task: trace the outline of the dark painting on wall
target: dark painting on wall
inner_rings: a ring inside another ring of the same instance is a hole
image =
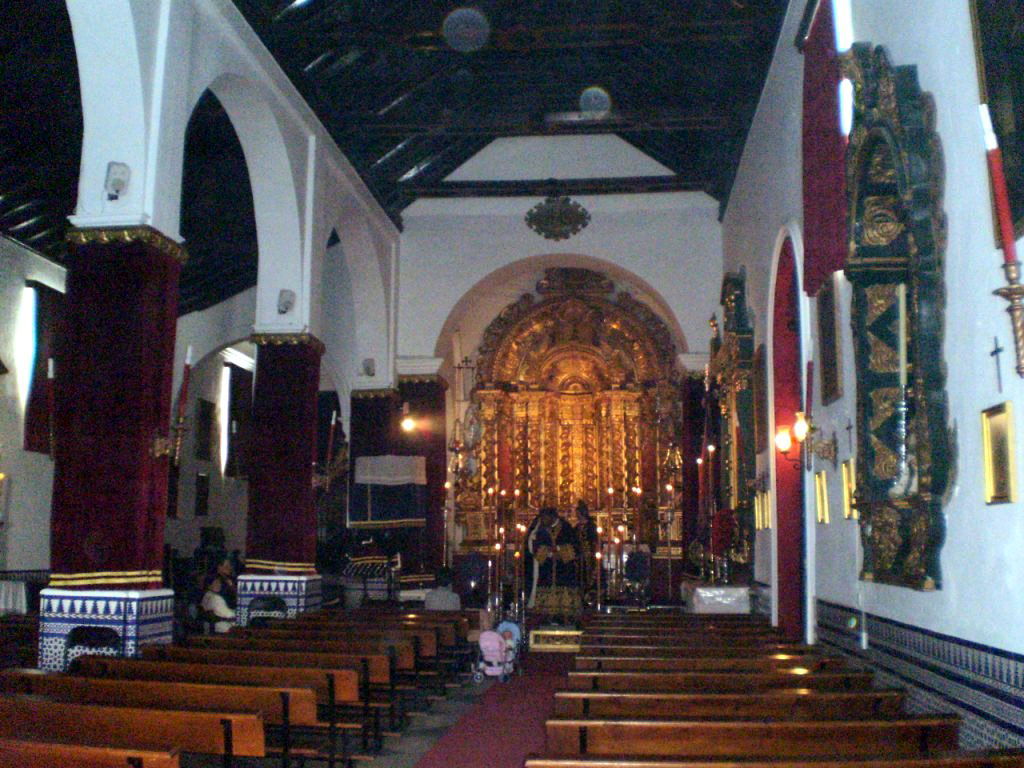
[[[1011,209],[1017,236],[1024,234],[1024,3],[1004,0],[972,0],[972,7],[981,96],[983,102],[988,104],[993,125],[1002,153]]]
[[[837,304],[835,286],[835,276],[822,284],[817,297],[817,311],[822,404],[826,405],[842,397],[841,354],[839,345],[841,341],[838,331]]]
[[[195,483],[195,494],[194,517],[202,517],[208,515],[209,494],[210,486],[208,473],[197,473]]]
[[[195,446],[194,451],[195,459],[205,461],[212,461],[213,453],[212,447],[214,430],[215,406],[213,402],[199,398],[197,402],[195,440]]]

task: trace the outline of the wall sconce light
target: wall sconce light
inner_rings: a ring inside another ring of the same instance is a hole
[[[403,417],[400,423],[401,429],[406,432],[412,432],[416,427],[416,420],[411,416],[409,404],[408,402],[404,402],[402,408]]]
[[[834,431],[829,439],[819,441],[813,438],[817,429],[803,411],[796,411],[793,428],[779,427],[775,437],[775,444],[778,451],[788,460],[798,465],[802,457],[792,458],[788,455],[793,446],[794,439],[801,447],[801,451],[806,451],[824,460],[830,461],[834,468],[838,468],[838,448],[836,435]]]
[[[793,446],[793,436],[789,427],[779,427],[774,438],[774,443],[777,450],[782,456],[794,466],[799,467],[800,463],[800,455],[790,456]]]

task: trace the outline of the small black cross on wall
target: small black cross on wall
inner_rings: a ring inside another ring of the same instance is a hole
[[[995,363],[997,379],[998,392],[1002,393],[1000,354],[1005,350],[999,343],[998,337],[997,336],[993,338],[994,344],[993,348],[990,354],[994,359]]]

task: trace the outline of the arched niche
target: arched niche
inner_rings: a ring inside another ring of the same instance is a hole
[[[667,510],[674,501],[664,486],[662,459],[670,443],[678,439],[679,383],[675,368],[675,347],[668,327],[650,308],[616,285],[606,274],[580,268],[548,268],[533,293],[527,293],[503,309],[485,330],[478,352],[476,384],[470,418],[479,422],[478,466],[473,477],[457,489],[457,510],[473,541],[486,536],[488,524],[496,515],[529,521],[530,511],[549,504],[569,509],[581,498],[604,520],[614,519],[656,536],[657,512]]]
[[[939,555],[944,538],[943,499],[951,484],[954,464],[954,442],[949,426],[943,355],[945,297],[943,267],[947,225],[942,206],[944,172],[941,145],[935,130],[933,100],[919,88],[915,66],[892,67],[883,48],[858,43],[843,60],[845,73],[855,84],[855,118],[847,154],[847,185],[849,200],[849,249],[844,271],[853,286],[852,315],[857,386],[857,418],[856,505],[859,511],[864,555],[861,579],[930,591],[941,586]]]

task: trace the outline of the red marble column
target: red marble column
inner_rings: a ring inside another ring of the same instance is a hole
[[[51,587],[78,589],[144,589],[160,586],[167,490],[171,384],[180,268],[187,255],[182,246],[147,226],[128,229],[75,230],[70,233],[71,250],[65,304],[65,328],[56,353],[55,460],[51,533]]]
[[[252,572],[306,574],[315,572],[317,523],[312,482],[316,451],[317,399],[323,343],[307,334],[291,335],[256,335],[253,339],[258,345],[253,412],[249,480],[249,509],[247,533],[246,570]]]

